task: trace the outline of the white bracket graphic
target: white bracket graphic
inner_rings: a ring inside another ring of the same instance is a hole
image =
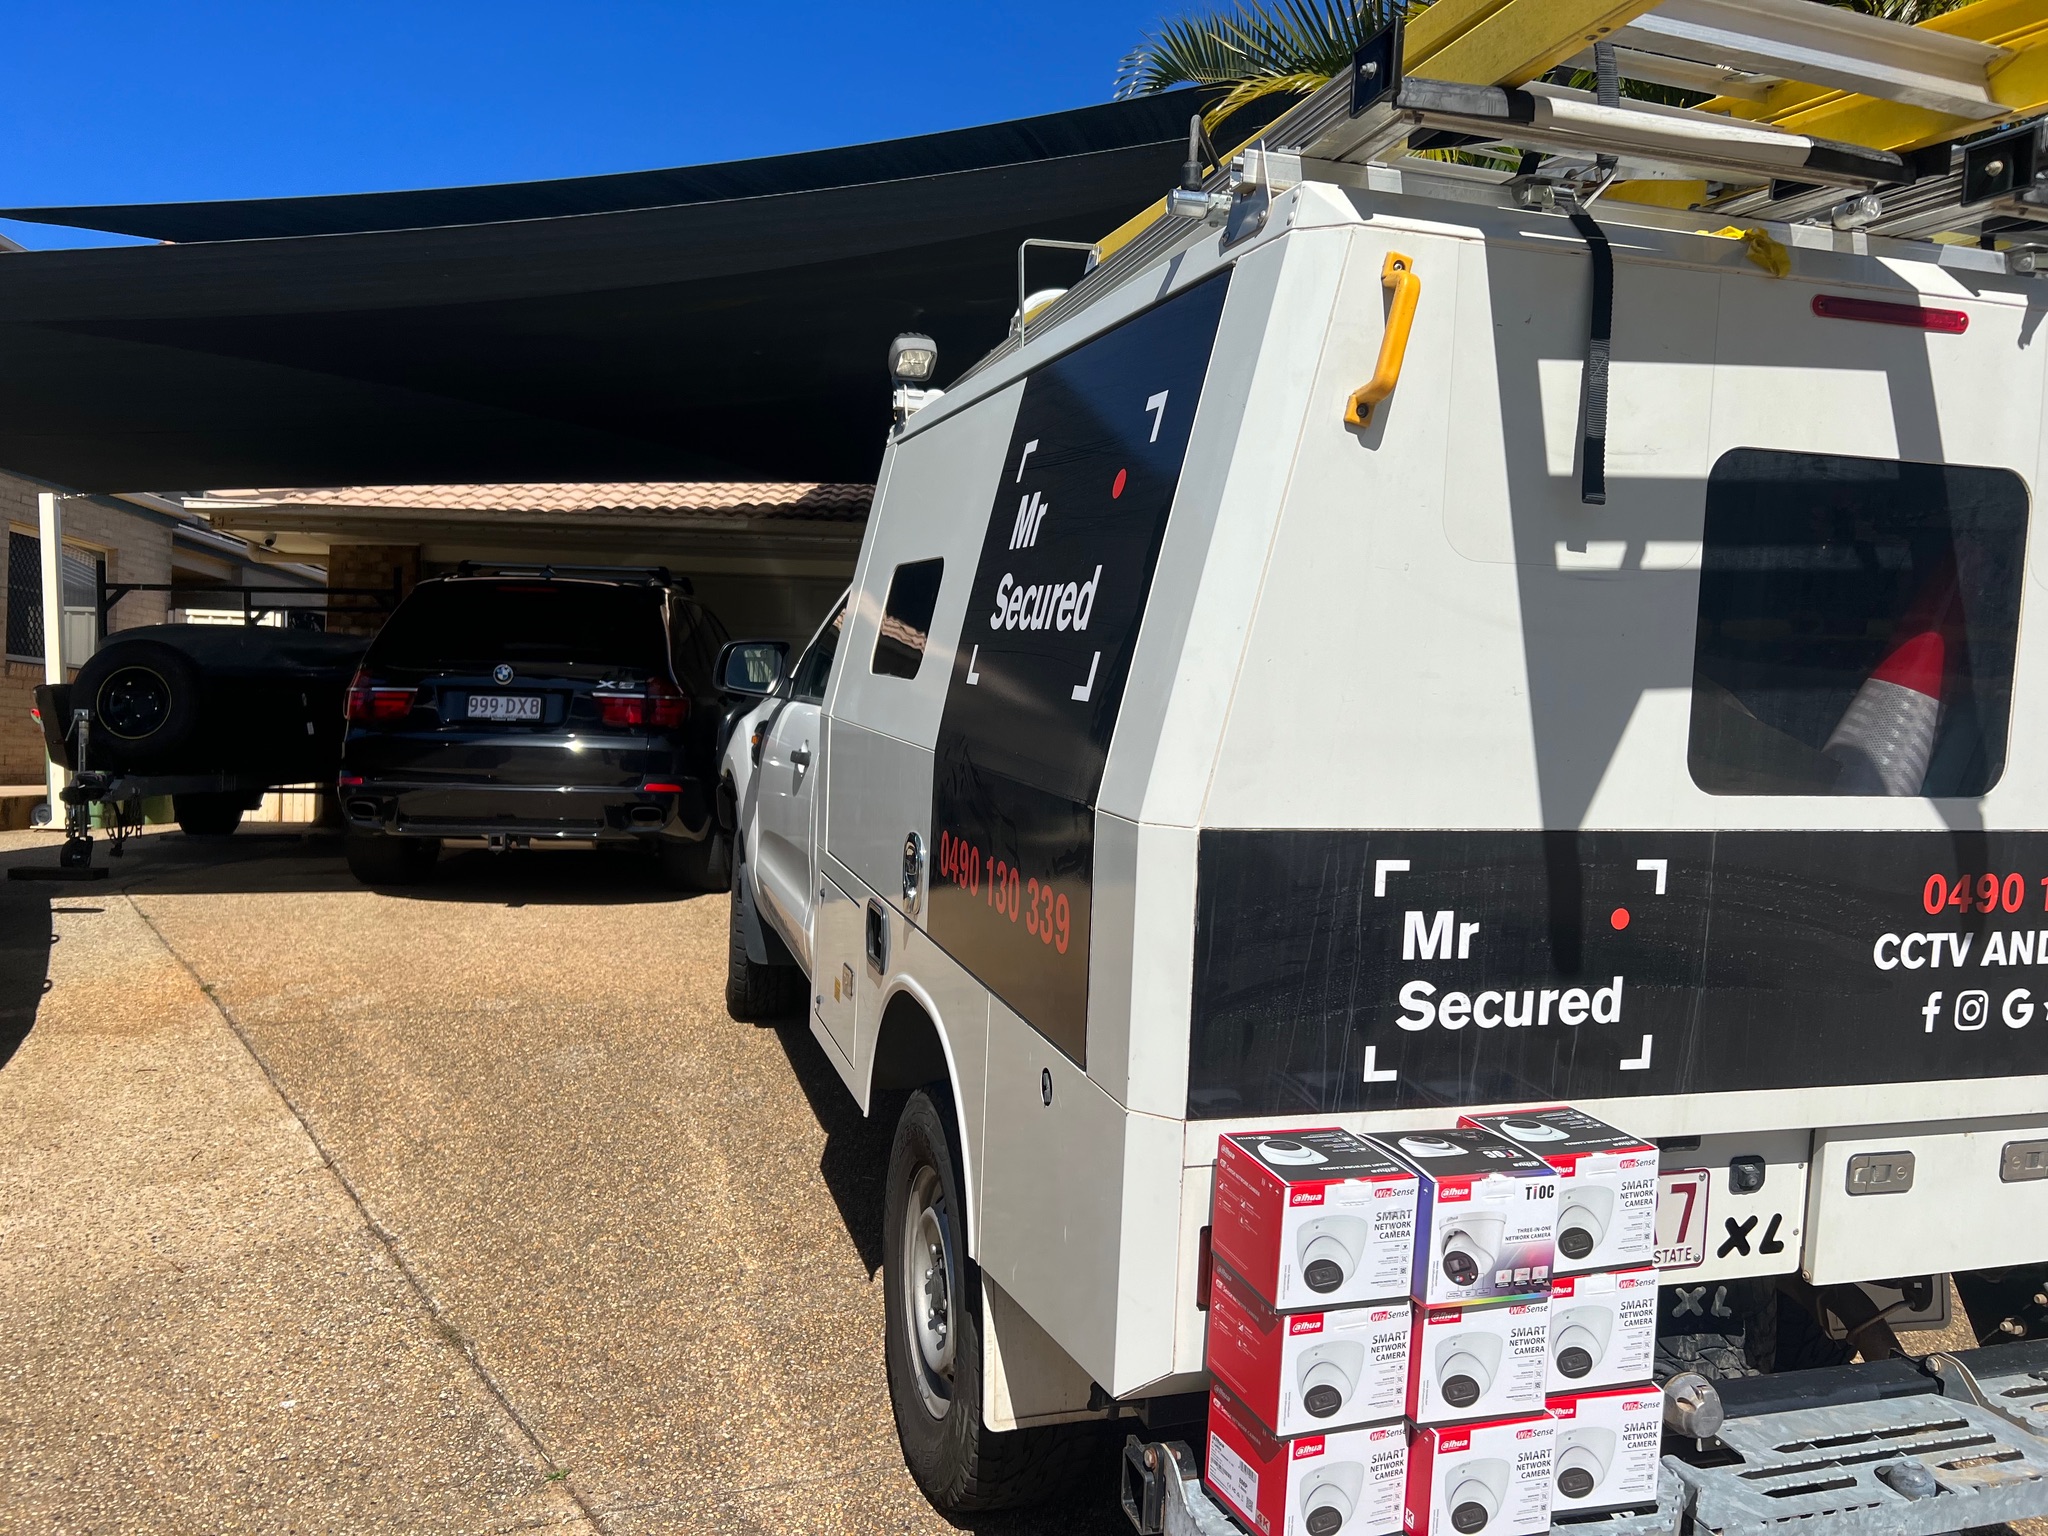
[[[1406,859],[1382,859],[1375,861],[1374,896],[1382,898],[1387,894],[1387,877],[1390,872],[1409,872],[1412,863]]]
[[[1661,896],[1666,894],[1668,866],[1668,860],[1661,858],[1644,858],[1636,861],[1636,869],[1640,872],[1649,872],[1655,874],[1655,894]]]
[[[1654,1036],[1646,1033],[1642,1038],[1640,1057],[1620,1061],[1619,1070],[1647,1070],[1651,1065]]]
[[[1162,391],[1149,397],[1146,403],[1146,410],[1155,416],[1148,442],[1156,442],[1163,422],[1164,409],[1169,398],[1170,391]]]
[[[971,648],[970,660],[965,679],[965,683],[970,686],[978,685],[979,676],[976,664],[978,657],[978,644]]]
[[[1093,655],[1087,680],[1084,684],[1073,687],[1070,695],[1074,701],[1081,702],[1089,701],[1101,653],[1097,650]]]
[[[1396,1080],[1398,1076],[1397,1068],[1378,1069],[1376,1060],[1377,1046],[1366,1046],[1363,1070],[1363,1081],[1368,1084],[1390,1082]]]
[[[1020,483],[1025,468],[1025,464],[1029,457],[1039,446],[1039,440],[1033,439],[1026,443],[1020,455],[1019,466],[1015,479],[1015,483]]]

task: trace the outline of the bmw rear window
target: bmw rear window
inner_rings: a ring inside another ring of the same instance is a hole
[[[489,667],[501,661],[663,669],[666,647],[659,592],[652,589],[565,582],[460,582],[425,584],[403,602],[375,639],[370,655],[370,665],[414,669]]]

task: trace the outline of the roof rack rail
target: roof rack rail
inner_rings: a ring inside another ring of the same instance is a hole
[[[491,576],[552,580],[558,577],[573,578],[595,577],[630,580],[671,587],[687,595],[693,595],[694,589],[688,577],[674,575],[666,566],[643,566],[563,563],[526,563],[465,560],[458,563],[453,574],[458,577]]]
[[[1038,335],[1219,225],[1225,247],[1262,227],[1267,197],[1335,162],[1358,171],[1436,173],[1439,183],[1495,174],[1412,158],[1417,149],[1495,149],[1543,158],[1536,175],[1499,173],[1504,196],[1550,208],[1554,192],[1586,201],[1644,174],[1705,183],[1693,205],[1710,215],[1831,223],[1835,228],[1914,240],[1947,233],[1988,240],[2048,218],[2048,77],[2030,62],[2048,43],[2048,0],[1983,0],[1916,27],[1804,0],[1621,0],[1596,51],[1587,48],[1581,13],[1540,0],[1441,0],[1426,13],[1431,39],[1411,51],[1401,16],[1360,47],[1349,69],[1303,98],[1204,176],[1104,240],[1087,275],[1034,319]],[[1611,49],[1618,76],[1720,94],[1696,108],[1600,96],[1530,77],[1560,59],[1567,70]],[[1013,335],[968,369],[956,385],[1020,346]],[[1410,57],[1431,74],[1507,72],[1479,82],[1407,73]],[[2047,256],[2018,258],[2013,271],[2048,271]]]

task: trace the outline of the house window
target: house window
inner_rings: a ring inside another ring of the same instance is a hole
[[[39,537],[11,530],[8,537],[7,570],[6,654],[17,657],[40,660],[45,654]],[[75,666],[95,651],[98,640],[96,561],[93,557],[68,547],[63,552],[62,573],[63,640],[66,663]]]
[[[1720,458],[1708,480],[1689,748],[1689,771],[1701,790],[1720,795],[1978,796],[1988,791],[2002,774],[2007,738],[2029,500],[2024,483],[2010,470],[1738,448]]]

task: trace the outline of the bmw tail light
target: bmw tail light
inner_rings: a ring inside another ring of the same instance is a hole
[[[673,729],[683,725],[688,713],[688,700],[680,691],[663,679],[655,678],[648,683],[648,694],[651,722],[656,728]]]
[[[601,693],[596,696],[601,722],[608,727],[672,729],[681,726],[687,717],[688,701],[673,685],[660,678],[648,680],[644,692],[624,693]]]
[[[347,700],[347,719],[355,723],[388,724],[403,719],[412,712],[417,690],[410,687],[385,687],[372,685],[365,671],[358,671],[350,685]]]

